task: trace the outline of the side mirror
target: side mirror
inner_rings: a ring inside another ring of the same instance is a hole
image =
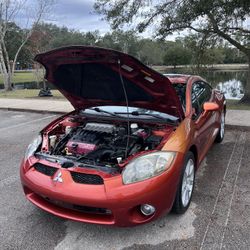
[[[211,102],[205,102],[203,105],[203,109],[206,111],[215,111],[219,110],[219,105],[217,103]]]

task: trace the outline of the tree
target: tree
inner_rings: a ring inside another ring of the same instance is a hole
[[[1,0],[0,5],[0,71],[2,72],[4,81],[4,86],[6,91],[12,90],[12,79],[16,65],[17,59],[20,53],[24,46],[32,35],[33,29],[41,20],[44,16],[48,14],[53,3],[53,0],[37,0],[32,2],[28,2],[25,0]],[[13,27],[12,23],[13,24],[19,14],[26,16],[27,22],[27,28],[21,30],[15,41],[15,52],[10,53],[10,52],[7,48],[7,40],[8,34],[10,34]],[[29,22],[31,19],[31,23]]]
[[[202,34],[206,34],[207,38],[213,35],[224,39],[234,46],[247,57],[249,65],[247,85],[245,90],[244,101],[250,102],[250,31],[244,23],[249,16],[250,10],[250,0],[188,0],[184,1],[180,0],[166,0],[154,1],[132,0],[96,0],[94,7],[98,13],[103,14],[105,18],[109,21],[114,29],[130,24],[134,25],[139,32],[143,32],[148,28],[154,28],[156,36],[163,38],[170,34],[188,29]]]
[[[105,47],[111,48],[117,50],[119,50],[125,53],[128,53],[134,56],[137,56],[138,49],[138,37],[136,36],[134,31],[124,31],[118,30],[111,33],[108,33],[103,36],[103,38],[100,38],[98,44],[99,45]]]
[[[15,57],[16,53],[19,47],[22,42],[22,39],[26,30],[21,29],[21,28],[14,23],[9,23],[8,26],[9,26],[6,33],[5,37],[5,41],[6,49],[8,53],[10,59],[16,58]],[[18,56],[18,61],[17,63],[21,68],[24,67],[28,68],[27,67],[32,61],[32,55],[30,51],[27,46],[24,46],[20,52]]]
[[[140,42],[140,48],[137,54],[138,54],[138,58],[146,64],[149,65],[162,65],[163,63],[163,58],[164,54],[163,52],[165,49],[165,44],[166,43],[157,41],[150,39],[141,39]]]
[[[229,47],[228,44],[226,44],[223,49],[224,57],[224,63],[247,63],[247,59],[245,55],[237,49],[234,47]]]
[[[188,36],[187,36],[183,39],[182,40],[183,45],[189,50],[190,58],[191,59],[190,64],[195,65],[195,70],[198,73],[204,69],[204,65],[207,65],[223,63],[224,57],[225,57],[224,50],[220,41],[213,36],[207,37],[206,34],[193,34]]]
[[[173,65],[174,67],[177,65],[185,65],[190,64],[192,55],[191,56],[191,51],[183,46],[184,45],[179,42],[175,42],[174,44],[167,49],[164,58],[164,64],[167,65]]]

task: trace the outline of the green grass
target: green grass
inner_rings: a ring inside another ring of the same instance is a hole
[[[28,98],[38,98],[42,99],[46,98],[51,99],[59,99],[63,100],[65,99],[63,95],[57,90],[52,90],[53,97],[38,97],[39,89],[24,89],[20,90],[7,91],[0,91],[0,98],[15,98],[19,99]]]
[[[31,71],[23,71],[21,72],[15,72],[14,75],[13,79],[13,83],[19,83],[32,82],[36,81],[36,79],[35,74]],[[1,74],[0,77],[0,84],[3,84],[3,78]]]
[[[42,97],[38,97],[39,89],[17,89],[15,90],[6,92],[4,91],[0,91],[0,98],[16,98],[20,99],[27,98],[40,98]],[[20,72],[15,72],[13,79],[13,83],[23,83],[36,82],[36,76],[34,72],[32,71],[22,71]],[[53,97],[48,97],[48,99],[61,99],[63,100],[64,98],[61,93],[57,90],[52,90]],[[0,77],[0,84],[3,84],[3,78],[1,74]],[[41,77],[42,73],[41,75],[42,72],[40,72],[39,76]],[[46,98],[45,96],[43,99]]]

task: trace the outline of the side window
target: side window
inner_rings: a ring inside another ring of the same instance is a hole
[[[212,88],[208,83],[204,83],[205,87],[206,91],[205,89],[206,94],[206,98],[207,96],[206,101],[209,101],[211,97],[212,93]]]
[[[203,109],[203,104],[208,101],[209,101],[211,97],[212,89],[209,84],[206,83],[202,81],[198,81],[193,84],[192,91],[192,106],[195,110],[195,113],[194,118],[196,118],[202,113]]]
[[[211,88],[207,83],[203,82],[198,82],[198,85],[199,83],[201,89],[203,89],[203,91],[200,96],[199,98],[198,96],[200,104],[203,105],[203,103],[209,101],[211,97],[212,88],[211,90]]]
[[[186,108],[186,85],[181,83],[182,84],[178,83],[174,83],[173,85],[181,102],[182,106],[185,112]]]
[[[198,83],[194,83],[192,87],[192,92],[191,96],[192,100],[192,107],[195,111],[195,112],[193,116],[194,120],[195,119],[201,114],[202,110],[202,109],[199,102],[199,98],[202,93],[202,91],[204,90],[200,89],[200,85]]]

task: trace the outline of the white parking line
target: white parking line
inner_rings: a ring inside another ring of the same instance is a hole
[[[7,130],[19,127],[33,123],[44,120],[58,116],[56,115],[52,115],[50,116],[49,116],[33,120],[26,122],[11,126],[2,128],[0,128],[0,132],[1,131]]]
[[[240,152],[239,156],[240,156],[238,168],[235,175],[234,182],[233,187],[232,185],[233,190],[235,189],[235,186],[240,168],[242,156],[243,155],[244,147],[246,139],[246,134],[245,132],[241,132],[236,138],[237,138],[234,145],[233,149],[228,162],[220,187],[216,196],[216,198],[214,206],[208,222],[207,225],[200,247],[200,250],[204,248],[205,248],[205,242],[208,235],[208,233],[212,226],[212,222],[214,223],[216,222],[211,220],[215,214],[215,213],[220,205],[219,203],[219,199],[221,199],[223,194],[223,189],[225,186],[226,181],[227,183],[227,179],[229,171],[233,157],[237,151],[238,149],[237,144],[239,147],[239,143],[243,146],[241,151]],[[225,221],[223,227],[223,237],[224,239],[225,227],[227,226],[228,220],[230,214],[232,202],[234,195],[234,191],[233,192],[232,190],[232,195],[230,196],[230,200],[228,206],[229,207],[227,211],[227,218],[225,215]],[[218,239],[218,244],[222,244],[223,240],[222,238]],[[216,242],[213,243],[216,244]]]
[[[225,230],[228,224],[229,219],[231,211],[233,199],[234,198],[236,186],[240,170],[244,151],[244,146],[243,149],[241,153],[240,160],[238,165],[237,172],[234,183],[232,196],[231,197],[230,203],[227,215],[226,220],[224,225],[223,234],[221,238],[220,246],[220,250],[222,249],[223,245],[223,243],[225,235]],[[244,137],[243,142],[245,145],[246,139],[246,133],[244,133],[243,135]]]
[[[220,187],[216,197],[216,199],[211,215],[209,221],[207,225],[206,230],[204,234],[200,248],[200,250],[202,249],[208,232],[210,225],[212,221],[212,217],[215,212],[218,202],[219,197],[222,189],[223,185],[224,182],[230,165],[232,158],[233,155],[235,151],[237,142],[238,142],[239,138],[239,136],[237,136],[237,140],[236,140],[231,154],[225,171]]]

